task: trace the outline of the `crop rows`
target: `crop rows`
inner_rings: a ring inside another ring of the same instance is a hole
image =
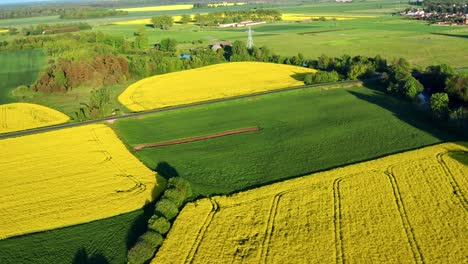
[[[466,179],[459,177],[468,174],[468,167],[446,153],[456,152],[466,156],[466,146],[448,143],[396,155],[267,186],[227,197],[223,196],[200,200],[185,207],[152,263],[239,263],[243,262],[264,263],[359,263],[365,261],[380,263],[424,263],[431,262],[460,263],[467,257],[464,247],[468,239],[463,234],[468,228],[466,221],[467,212],[463,205]],[[176,242],[180,249],[189,248],[189,254],[182,256],[172,251]],[[215,203],[211,206],[197,206],[201,204]],[[189,225],[193,234],[187,233]],[[205,216],[200,220],[196,215]]]

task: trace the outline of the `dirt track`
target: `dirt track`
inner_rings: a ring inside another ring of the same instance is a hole
[[[138,145],[134,146],[134,149],[137,151],[147,148],[166,146],[170,145],[181,144],[191,142],[204,140],[209,139],[226,136],[236,134],[258,131],[262,130],[262,128],[257,127],[253,127],[251,128],[247,128],[228,131],[202,136],[190,138],[171,141],[162,142],[158,143],[154,143]]]

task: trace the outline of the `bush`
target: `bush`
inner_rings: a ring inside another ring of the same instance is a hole
[[[148,227],[149,229],[154,231],[157,232],[162,235],[166,234],[169,230],[171,226],[170,222],[165,218],[160,216],[154,215],[149,219],[148,223]]]
[[[158,232],[148,231],[141,236],[138,240],[136,244],[128,251],[127,258],[129,264],[141,264],[145,263],[152,258],[153,258],[154,254],[159,246],[163,243],[163,238]]]
[[[169,188],[171,189],[166,189],[166,191],[164,193],[163,197],[169,200],[175,204],[179,209],[182,204],[183,204],[186,198],[185,194],[174,188]]]
[[[306,85],[324,83],[331,82],[335,82],[339,80],[339,76],[337,72],[335,71],[328,72],[326,71],[317,71],[319,72],[308,74],[306,74],[304,78],[304,82]]]
[[[175,178],[170,178],[168,181],[168,189],[176,189],[184,195],[184,201],[192,196],[192,190],[189,182],[182,178],[178,177],[173,177]]]
[[[171,220],[177,216],[179,211],[176,205],[171,201],[168,199],[164,198],[157,202],[155,207],[155,211],[157,215],[162,216],[169,220]]]
[[[430,100],[430,104],[431,110],[435,118],[440,119],[446,119],[448,115],[449,111],[449,99],[448,94],[444,93],[436,93],[431,96]]]

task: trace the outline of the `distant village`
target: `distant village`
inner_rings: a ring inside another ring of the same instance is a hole
[[[407,8],[399,14],[405,16],[415,19],[422,20],[426,20],[433,24],[448,25],[468,25],[468,7],[466,4],[462,4],[438,5],[430,4],[423,8]],[[423,2],[419,1],[415,3],[419,5]]]

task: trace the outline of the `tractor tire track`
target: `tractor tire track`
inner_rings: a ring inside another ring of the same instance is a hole
[[[456,180],[450,168],[444,160],[444,156],[448,155],[448,151],[444,153],[438,153],[436,157],[438,162],[442,168],[453,190],[454,195],[455,195],[461,204],[465,211],[468,211],[468,201],[462,190],[460,186]]]
[[[418,244],[410,222],[402,199],[400,190],[393,169],[395,165],[388,167],[384,172],[392,187],[393,192],[395,199],[396,204],[399,211],[400,218],[404,227],[408,242],[410,247],[413,254],[413,257],[416,263],[425,263],[424,258],[421,252],[421,250]]]
[[[195,256],[199,249],[201,243],[215,215],[219,210],[219,205],[215,199],[210,198],[210,201],[212,205],[211,211],[209,213],[202,226],[202,227],[197,235],[197,236],[194,243],[193,243],[188,255],[186,257],[184,263],[193,263],[194,261]]]
[[[342,180],[348,177],[344,176],[346,177],[341,177],[334,180],[333,183],[334,212],[333,217],[334,226],[335,240],[335,245],[336,263],[341,264],[345,262],[344,253],[343,243],[342,220],[342,213],[341,196],[339,190],[339,186]]]
[[[112,160],[112,155],[107,151],[104,144],[99,138],[96,132],[96,129],[91,129],[91,133],[92,139],[89,141],[92,141],[96,142],[98,150],[97,151],[105,155],[106,157],[104,161],[101,162],[103,163],[108,162],[112,163],[115,168],[121,172],[122,173],[115,175],[118,176],[125,177],[132,181],[135,185],[126,190],[115,190],[116,193],[128,193],[139,194],[143,192],[147,189],[146,185],[131,174],[130,174],[124,169],[113,159]]]

